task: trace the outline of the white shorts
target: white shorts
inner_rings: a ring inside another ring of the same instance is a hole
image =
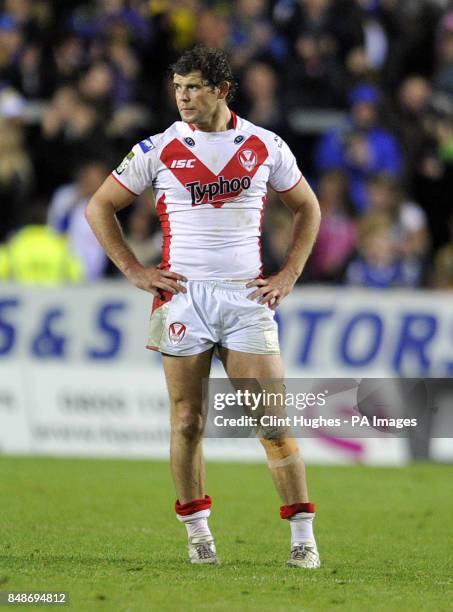
[[[256,288],[246,288],[247,281],[216,281],[189,281],[181,283],[187,288],[187,294],[179,293],[171,296],[169,302],[155,298],[150,321],[150,330],[147,348],[171,355],[180,356],[194,355],[204,352],[217,345],[237,351],[258,354],[280,354],[278,332],[273,310],[267,305],[246,299]]]

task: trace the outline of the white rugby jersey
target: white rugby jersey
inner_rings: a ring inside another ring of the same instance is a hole
[[[232,114],[233,129],[221,132],[203,132],[182,121],[175,122],[164,132],[146,139],[135,145],[112,175],[120,184],[135,195],[142,193],[147,187],[153,186],[157,211],[163,230],[163,253],[161,267],[185,275],[189,280],[236,279],[258,278],[262,273],[261,250],[261,238],[264,210],[268,183],[276,192],[285,192],[296,186],[302,176],[294,156],[285,142],[273,133]]]

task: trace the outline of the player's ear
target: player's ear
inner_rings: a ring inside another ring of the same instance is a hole
[[[223,81],[218,87],[219,91],[218,98],[221,99],[225,99],[228,95],[230,88],[230,83],[227,81]]]

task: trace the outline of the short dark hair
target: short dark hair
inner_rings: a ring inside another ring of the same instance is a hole
[[[229,104],[234,97],[237,87],[226,52],[218,48],[210,48],[203,45],[198,45],[184,52],[174,64],[169,67],[173,75],[177,74],[184,76],[194,71],[200,71],[203,79],[211,86],[218,87],[221,83],[226,81],[231,85],[226,100]]]

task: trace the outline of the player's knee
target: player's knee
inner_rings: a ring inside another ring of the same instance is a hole
[[[172,427],[173,433],[183,437],[188,440],[195,440],[201,438],[203,431],[203,420],[201,414],[192,410],[189,407],[179,411],[177,416],[173,418]]]
[[[283,467],[300,461],[301,457],[298,442],[293,438],[284,437],[272,438],[266,438],[262,437],[260,441],[266,452],[268,463],[270,468]]]

